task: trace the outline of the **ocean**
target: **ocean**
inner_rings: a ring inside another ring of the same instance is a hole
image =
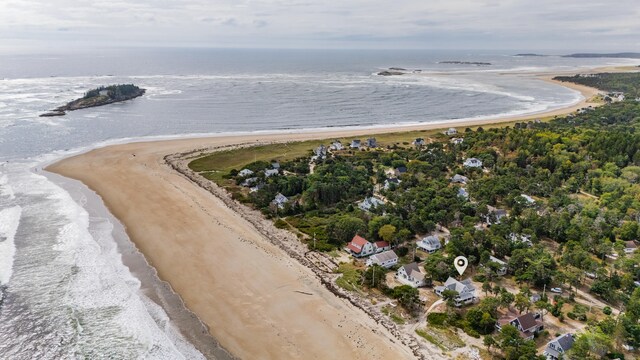
[[[596,66],[637,64],[637,60],[546,57],[517,57],[505,52],[448,51],[147,49],[109,49],[74,53],[24,54],[0,54],[0,359],[68,359],[83,358],[138,359],[167,359],[230,358],[194,315],[187,310],[166,283],[162,282],[129,240],[122,226],[105,208],[100,198],[77,182],[44,172],[41,168],[55,160],[99,146],[133,140],[200,134],[289,131],[316,128],[359,126],[370,127],[535,113],[580,102],[580,93],[527,76],[522,72],[573,71]],[[63,117],[42,118],[37,115],[81,96],[89,88],[118,83],[133,83],[147,89],[146,95],[132,101],[72,112]],[[422,71],[418,74],[384,77],[375,74],[392,66]],[[442,61],[489,62],[490,66],[438,63]]]

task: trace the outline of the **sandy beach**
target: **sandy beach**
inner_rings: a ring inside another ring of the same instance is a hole
[[[313,272],[266,239],[251,223],[230,208],[221,200],[170,168],[164,161],[165,155],[239,144],[294,141],[382,133],[393,131],[426,130],[452,126],[463,127],[546,117],[568,113],[592,104],[587,101],[599,92],[584,86],[560,83],[581,92],[585,100],[569,107],[532,115],[389,128],[355,129],[279,134],[259,134],[131,143],[100,148],[52,164],[47,170],[82,182],[100,195],[108,208],[125,226],[128,235],[163,280],[167,281],[182,298],[187,306],[208,326],[212,335],[235,356],[245,359],[414,359],[413,351],[400,343],[389,331],[346,301],[335,296],[322,285]],[[437,350],[425,349],[432,359],[445,358]],[[550,81],[551,76],[543,75],[544,81]]]

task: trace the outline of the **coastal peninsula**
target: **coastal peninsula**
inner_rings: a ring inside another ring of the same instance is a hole
[[[105,87],[103,86],[87,91],[83,97],[72,101],[49,112],[44,113],[39,116],[43,117],[62,116],[66,114],[66,111],[70,111],[92,107],[102,106],[105,105],[128,100],[141,96],[145,93],[146,89],[144,89],[132,84],[121,84],[117,85],[112,85]]]

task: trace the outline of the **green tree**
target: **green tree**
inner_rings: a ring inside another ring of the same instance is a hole
[[[580,334],[574,343],[571,349],[566,353],[569,360],[587,359],[591,360],[602,359],[612,348],[612,341],[610,337],[605,334],[599,329],[591,329]]]
[[[381,238],[385,241],[389,243],[393,241],[396,234],[396,227],[392,225],[388,224],[386,224],[379,229],[378,233]]]
[[[366,232],[366,227],[364,222],[362,219],[348,215],[333,217],[327,226],[327,232],[331,242],[337,245],[340,245],[350,241],[356,234]]]

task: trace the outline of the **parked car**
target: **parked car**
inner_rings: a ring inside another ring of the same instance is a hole
[[[550,291],[554,293],[560,294],[562,293],[562,289],[558,287],[553,287],[555,288],[551,288]]]
[[[595,279],[597,278],[597,274],[590,272],[585,272],[585,274],[588,278]]]

